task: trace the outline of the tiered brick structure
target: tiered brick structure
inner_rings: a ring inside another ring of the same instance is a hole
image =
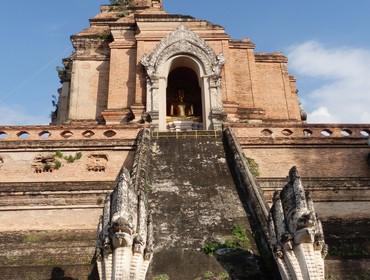
[[[59,74],[62,83],[57,110],[53,115],[52,125],[0,127],[0,279],[58,279],[65,277],[97,279],[96,257],[105,258],[96,248],[96,228],[103,211],[106,196],[116,187],[121,169],[136,170],[137,134],[144,128],[150,128],[153,141],[150,147],[151,166],[144,168],[144,173],[151,176],[141,187],[153,212],[154,252],[147,279],[169,275],[170,279],[185,280],[203,276],[208,273],[240,277],[248,271],[270,280],[274,272],[259,264],[261,260],[268,261],[272,255],[263,244],[269,237],[266,226],[268,210],[273,200],[273,194],[285,185],[287,172],[293,165],[298,167],[305,190],[310,192],[322,222],[329,253],[325,261],[327,276],[336,279],[348,279],[349,275],[369,276],[370,170],[368,161],[370,124],[306,124],[304,112],[300,109],[294,77],[288,74],[286,57],[279,53],[256,53],[250,39],[232,40],[221,26],[187,16],[167,14],[159,0],[131,1],[128,7],[102,5],[100,13],[90,21],[90,27],[71,37],[75,52],[63,61]],[[239,247],[239,239],[230,243],[230,233],[241,224],[246,228],[245,247]],[[240,271],[235,264],[234,253],[238,253],[237,262],[249,260]],[[146,263],[145,248],[141,243],[139,259]],[[110,223],[118,207],[105,212]],[[227,126],[224,139],[234,139],[223,144],[220,131]],[[168,258],[182,267],[168,266]],[[131,187],[121,183],[123,193]],[[145,216],[140,220],[144,225],[150,218]],[[126,250],[120,244],[112,249]],[[118,238],[125,227],[118,227]],[[239,248],[224,248],[228,243]],[[211,250],[215,244],[224,249]],[[116,237],[108,234],[109,243]],[[265,234],[259,239],[255,232]],[[212,257],[201,252],[212,252]],[[252,172],[247,171],[247,161]],[[135,188],[134,195],[141,194]]]

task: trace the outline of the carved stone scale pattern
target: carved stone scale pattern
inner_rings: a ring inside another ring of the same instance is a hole
[[[150,142],[150,133],[146,130],[142,130],[138,138],[138,142],[133,169],[131,175],[126,168],[123,168],[119,176],[117,186],[113,192],[107,196],[105,203],[103,214],[98,227],[97,238],[97,263],[99,274],[101,280],[121,279],[134,280],[144,280],[153,254],[153,228],[151,215],[148,208],[147,197],[145,190],[147,161]]]
[[[270,212],[269,219],[270,244],[283,280],[322,280],[325,278],[324,267],[324,262],[327,252],[327,245],[325,244],[323,231],[321,222],[317,217],[312,200],[309,193],[305,193],[303,186],[296,167],[293,167],[289,173],[289,181],[282,191],[274,193],[273,204]]]

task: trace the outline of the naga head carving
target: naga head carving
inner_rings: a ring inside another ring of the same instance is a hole
[[[314,271],[320,275],[320,279],[324,279],[325,271],[324,262],[328,249],[325,243],[322,225],[315,212],[314,205],[310,194],[306,194],[299,175],[297,168],[294,167],[289,171],[288,182],[280,193],[275,192],[272,200],[273,204],[270,211],[269,221],[270,239],[270,245],[283,279],[294,279],[290,275],[310,275]],[[309,251],[321,252],[321,257],[315,253],[318,258],[313,258]],[[301,246],[306,249],[311,246],[312,250],[295,250]],[[306,265],[309,261],[310,265]]]
[[[114,248],[131,246],[132,244],[132,236],[134,232],[134,228],[132,222],[132,218],[127,219],[123,217],[120,216],[112,220],[112,222],[110,230],[112,242]]]
[[[296,224],[296,229],[299,230],[304,228],[308,228],[316,226],[315,225],[316,218],[314,213],[310,211],[310,212],[305,213],[303,214],[297,219]]]
[[[143,251],[144,245],[145,247],[145,242],[143,238],[143,237],[139,234],[135,236],[134,241],[134,252],[138,253],[142,253]]]

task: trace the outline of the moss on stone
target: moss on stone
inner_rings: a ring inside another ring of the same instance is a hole
[[[170,277],[166,274],[161,274],[159,275],[154,277],[153,280],[170,280]]]
[[[250,171],[254,177],[259,177],[260,175],[259,166],[258,164],[253,158],[245,157],[246,160]]]
[[[202,276],[196,278],[193,280],[226,280],[231,279],[228,273],[226,272],[217,273],[210,271],[205,271]]]

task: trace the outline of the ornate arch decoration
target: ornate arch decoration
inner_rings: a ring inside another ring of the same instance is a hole
[[[147,75],[147,101],[146,110],[152,120],[159,120],[159,127],[163,129],[164,123],[163,109],[160,100],[165,91],[162,80],[167,78],[166,66],[172,60],[180,56],[187,56],[198,62],[200,68],[203,87],[203,94],[206,100],[210,100],[203,112],[206,112],[206,120],[211,119],[211,123],[206,123],[206,128],[219,129],[221,126],[222,121],[225,117],[223,109],[221,93],[221,73],[225,60],[223,54],[216,55],[213,49],[201,38],[195,33],[181,24],[176,30],[172,32],[160,42],[150,54],[145,55],[141,60],[141,64],[145,67]]]
[[[143,57],[141,61],[142,64],[146,69],[148,76],[152,77],[156,75],[159,67],[170,58],[178,54],[187,54],[198,58],[203,64],[206,75],[215,76],[219,76],[225,61],[223,54],[216,55],[206,42],[195,33],[181,24],[176,30],[171,33],[159,43],[152,53]]]

